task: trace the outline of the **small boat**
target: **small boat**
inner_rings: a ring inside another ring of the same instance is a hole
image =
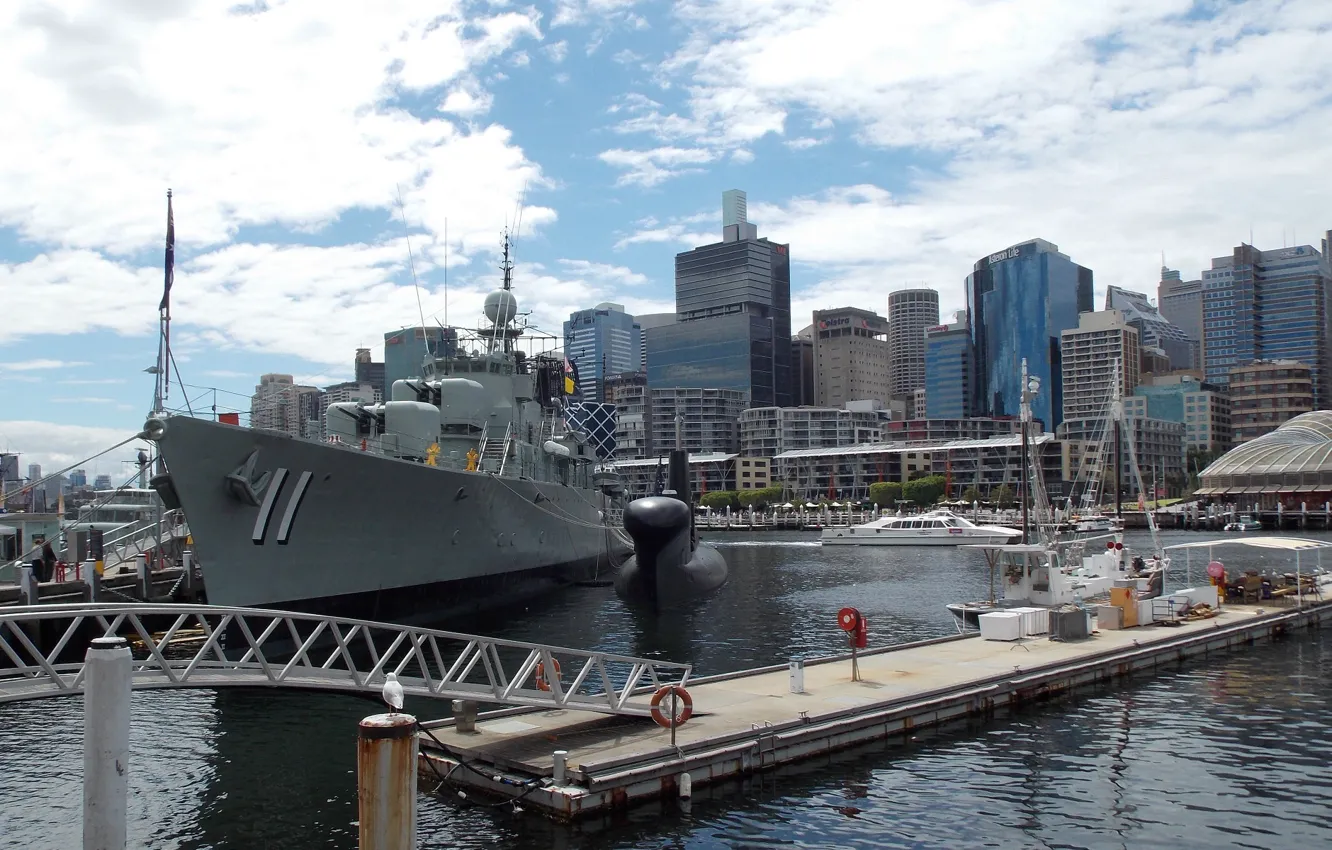
[[[1224,531],[1231,532],[1238,532],[1261,531],[1263,528],[1261,523],[1256,520],[1249,514],[1242,514],[1237,521],[1230,522],[1224,526]]]
[[[977,525],[947,510],[942,509],[915,516],[893,516],[846,528],[825,528],[820,538],[822,545],[940,546],[955,546],[965,544],[998,544],[1011,542],[1021,537],[1021,530],[1000,526]]]
[[[1107,597],[1118,581],[1133,580],[1139,599],[1151,598],[1163,593],[1165,573],[1169,566],[1169,558],[1155,556],[1145,559],[1132,555],[1120,540],[1116,540],[1088,554],[1080,543],[982,546],[968,547],[983,550],[991,573],[991,595],[990,600],[947,604],[946,608],[966,627],[978,628],[980,615],[1019,607],[1052,608],[1067,604],[1077,604]],[[1002,581],[1002,588],[993,587],[995,580]]]
[[[1073,528],[1074,533],[1090,533],[1094,534],[1119,532],[1123,530],[1123,521],[1115,517],[1099,515],[1086,515],[1072,518]]]

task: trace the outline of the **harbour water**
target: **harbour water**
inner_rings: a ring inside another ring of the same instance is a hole
[[[1011,714],[971,728],[949,728],[726,787],[682,809],[643,810],[613,822],[563,828],[524,812],[454,798],[421,798],[419,846],[444,848],[813,847],[1308,847],[1332,845],[1325,803],[1332,791],[1332,633],[1308,633],[1188,666],[1177,672]],[[944,602],[985,596],[987,577],[980,554],[953,550],[819,548],[809,533],[764,533],[751,536],[713,535],[731,565],[731,583],[693,612],[652,620],[624,609],[609,588],[580,588],[465,628],[498,636],[690,661],[700,676],[837,651],[844,645],[834,622],[837,608],[854,604],[869,618],[872,643],[903,642],[953,632]],[[135,693],[130,812],[131,846],[150,848],[355,848],[355,724],[376,705],[350,697],[263,691]],[[0,706],[0,847],[65,848],[80,845],[82,704],[76,698]],[[1231,567],[1261,564],[1253,549],[1218,552]],[[437,716],[443,706],[408,702],[422,718]],[[1206,554],[1194,557],[1194,580],[1200,582]],[[1201,539],[1183,532],[1166,535],[1167,543]]]

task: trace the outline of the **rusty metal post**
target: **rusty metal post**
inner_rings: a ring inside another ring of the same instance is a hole
[[[416,839],[416,812],[418,741],[416,734],[416,718],[411,715],[395,713],[375,715],[363,719],[359,724],[358,754],[359,850],[414,850]]]

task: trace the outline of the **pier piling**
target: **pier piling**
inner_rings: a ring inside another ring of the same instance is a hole
[[[391,713],[365,717],[359,724],[358,760],[359,850],[413,850],[416,845],[416,805],[418,748],[416,717],[407,714]]]
[[[123,850],[127,844],[127,804],[131,677],[131,654],[126,639],[119,637],[104,637],[93,640],[85,656],[83,842],[84,850]]]

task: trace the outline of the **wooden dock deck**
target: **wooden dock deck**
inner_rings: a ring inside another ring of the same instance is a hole
[[[803,693],[790,693],[790,674],[786,666],[693,680],[688,687],[694,706],[694,717],[676,729],[675,747],[671,747],[671,732],[647,719],[582,712],[509,710],[482,716],[472,733],[458,732],[450,720],[424,724],[431,734],[421,736],[421,774],[427,788],[441,776],[460,787],[516,799],[561,819],[573,819],[655,798],[677,796],[681,775],[688,772],[692,785],[705,785],[968,716],[987,716],[996,710],[1178,662],[1192,656],[1235,648],[1332,618],[1332,602],[1317,602],[1298,609],[1277,604],[1224,606],[1214,619],[1101,632],[1086,640],[1060,643],[1041,636],[1014,643],[959,636],[875,650],[859,656],[861,682],[852,682],[849,658],[806,661]],[[552,780],[555,750],[567,751],[566,779],[558,787]]]

